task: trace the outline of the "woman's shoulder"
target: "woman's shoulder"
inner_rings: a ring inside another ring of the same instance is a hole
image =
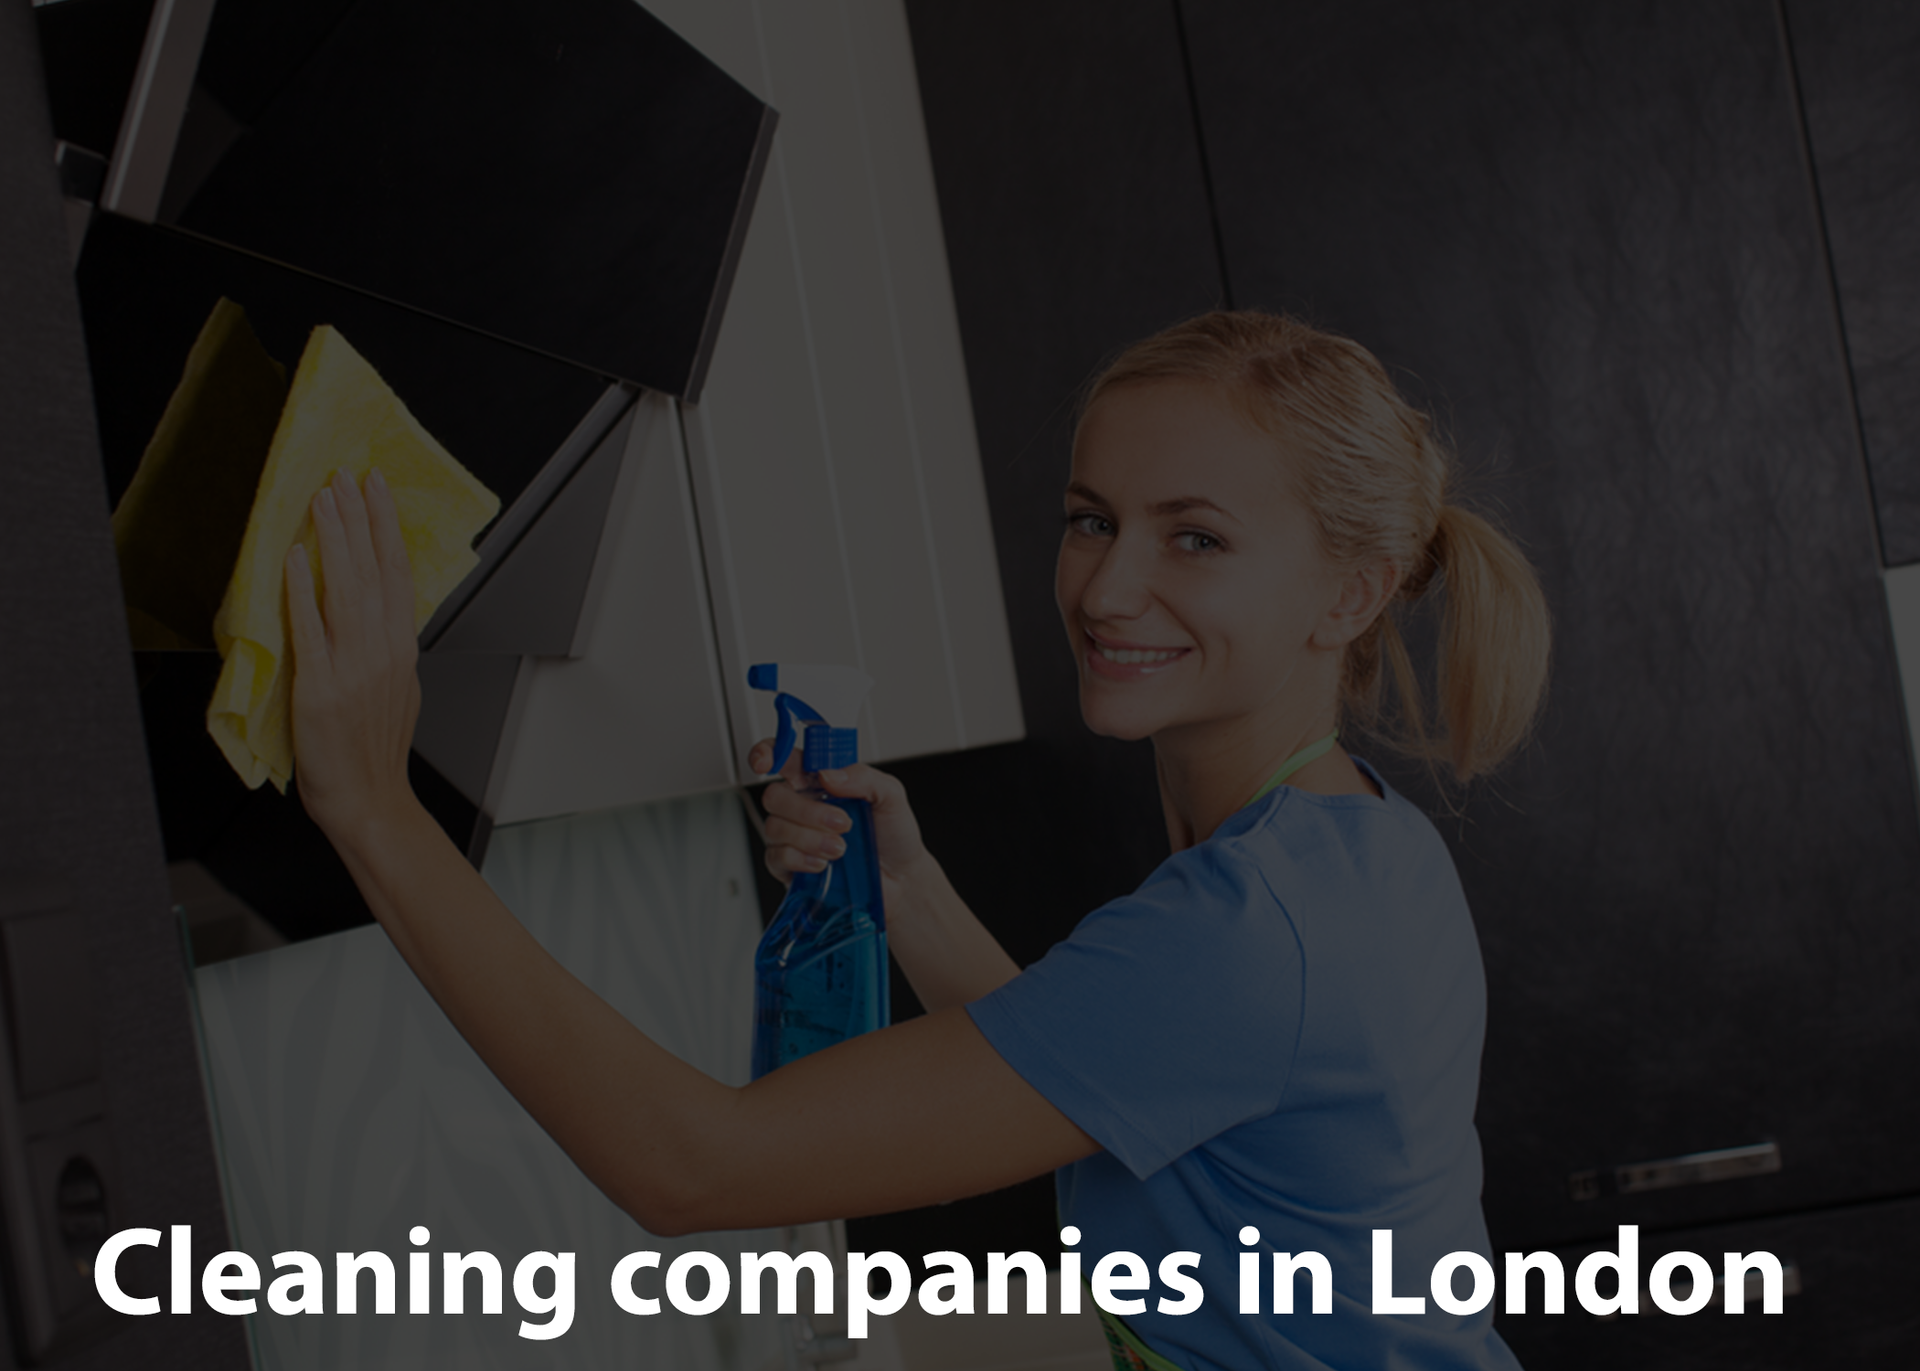
[[[1284,786],[1230,819],[1208,842],[1190,850],[1208,864],[1239,871],[1245,880],[1258,879],[1279,903],[1298,915],[1305,908],[1429,904],[1437,900],[1465,907],[1451,853],[1431,819],[1360,758],[1353,759],[1381,793],[1327,795]]]

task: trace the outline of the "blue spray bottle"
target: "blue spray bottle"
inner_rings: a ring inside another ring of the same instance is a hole
[[[844,854],[819,873],[797,873],[757,949],[752,1074],[754,1078],[822,1048],[889,1024],[888,960],[879,868],[870,806],[866,801],[832,796],[815,784],[806,793],[843,810],[851,821]],[[802,759],[809,784],[820,770],[847,767],[858,761],[856,720],[872,682],[865,674],[848,667],[760,665],[749,668],[749,686],[776,693],[777,726],[772,772],[778,774],[794,747],[797,728],[804,730]]]

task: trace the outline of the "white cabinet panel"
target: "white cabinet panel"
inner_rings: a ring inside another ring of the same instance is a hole
[[[673,1],[648,7],[781,112],[779,130],[703,399],[687,413],[690,453],[737,749],[772,730],[771,709],[744,689],[744,667],[757,660],[851,662],[877,679],[863,741],[868,758],[885,759],[1009,740],[1021,735],[1017,691],[904,13],[897,3]]]
[[[926,545],[934,570],[959,709],[958,748],[1018,738],[1024,733],[964,361],[904,8],[892,3],[860,6],[849,32],[863,106],[876,209],[883,239],[898,363],[909,405],[913,453],[925,490]]]
[[[522,665],[514,721],[502,737],[490,807],[496,825],[726,787],[732,784],[720,682],[677,416],[668,399],[651,394],[641,397],[609,515],[602,561],[595,571],[591,627],[579,658],[529,658]]]

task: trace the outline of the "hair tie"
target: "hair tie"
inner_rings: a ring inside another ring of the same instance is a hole
[[[1434,528],[1423,549],[1420,563],[1403,582],[1402,593],[1409,600],[1419,599],[1425,593],[1440,570],[1445,557],[1448,517],[1454,507],[1443,503]]]

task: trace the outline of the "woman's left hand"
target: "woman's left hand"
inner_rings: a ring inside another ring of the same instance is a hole
[[[365,497],[347,473],[338,471],[313,500],[312,515],[324,583],[324,616],[316,598],[307,553],[296,543],[285,565],[293,663],[292,714],[296,784],[305,809],[337,846],[353,843],[360,830],[413,801],[406,765],[420,702],[412,575],[394,503],[378,471],[367,478]]]

